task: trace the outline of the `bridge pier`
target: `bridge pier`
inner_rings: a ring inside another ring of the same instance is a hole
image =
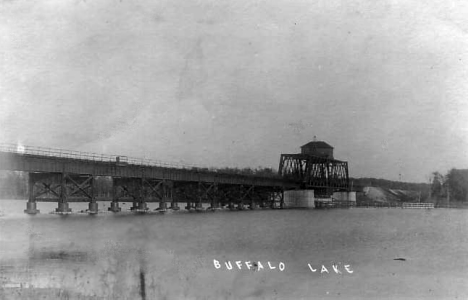
[[[195,210],[199,211],[204,209],[203,208],[202,202],[197,202],[195,205]]]
[[[148,210],[147,204],[146,202],[142,200],[143,201],[138,202],[138,210],[146,210],[144,211]]]
[[[160,201],[159,204],[158,210],[167,210],[167,203],[164,201]]]
[[[160,190],[161,194],[158,196],[160,196],[160,200],[158,210],[165,211],[167,210],[167,202],[171,202],[171,209],[176,209],[174,210],[178,210],[177,203],[174,204],[173,197],[173,193],[174,185],[172,181],[169,181],[165,179],[163,179],[160,186]]]
[[[28,201],[27,204],[27,208],[23,211],[28,214],[37,214],[41,212],[37,209],[37,203],[35,201],[33,202]]]
[[[89,189],[88,187],[89,192],[88,196],[91,200],[88,206],[88,213],[91,214],[97,214],[98,212],[98,204],[96,201],[94,194],[94,176],[91,175],[88,180],[86,180],[88,183]]]
[[[112,191],[111,189],[112,197],[112,201],[110,207],[108,208],[108,212],[109,211],[116,213],[121,211],[121,209],[119,206],[119,204],[117,194],[117,186],[116,186],[114,178],[112,178]]]
[[[219,183],[215,182],[213,188],[213,192],[211,204],[211,208],[214,210],[215,210],[220,208],[219,197],[219,189],[218,184]]]
[[[145,196],[146,196],[144,189],[144,184],[146,180],[143,176],[142,178],[138,178],[136,181],[136,189],[137,189],[136,193],[138,196],[137,209],[139,210],[146,211],[148,210],[147,203],[145,200]]]
[[[67,202],[58,202],[58,206],[55,211],[58,213],[70,213],[72,211],[69,207],[69,203]]]
[[[203,187],[201,182],[199,181],[198,180],[197,197],[197,201],[195,205],[195,210],[197,211],[201,211],[203,209],[202,200],[205,193],[203,193],[202,188]]]
[[[66,174],[62,173],[61,175],[60,182],[61,180],[60,187],[60,191],[59,198],[58,207],[56,210],[57,213],[69,213],[72,211],[69,207],[69,205],[67,201],[67,193],[66,178]]]
[[[210,208],[211,210],[215,210],[220,209],[220,205],[218,201],[212,201]]]
[[[171,203],[170,209],[175,210],[180,210],[180,207],[178,206],[178,202],[177,202],[173,200]]]
[[[95,202],[95,200],[91,202],[90,201],[88,208],[88,213],[93,214],[97,214],[98,212],[98,203]]]
[[[113,212],[117,213],[115,212],[120,212],[121,210],[121,208],[119,206],[119,202],[117,201],[113,201],[112,200],[111,205],[108,209],[109,211]]]
[[[254,194],[256,191],[255,192],[255,187],[253,184],[252,187],[248,190],[250,190],[249,196],[250,200],[249,207],[247,207],[251,210],[255,210],[256,208],[256,204],[254,200]]]
[[[30,214],[36,214],[41,212],[37,209],[37,205],[34,194],[34,187],[35,183],[31,174],[28,179],[28,186],[29,198],[27,203],[26,210],[24,210],[25,213]]]

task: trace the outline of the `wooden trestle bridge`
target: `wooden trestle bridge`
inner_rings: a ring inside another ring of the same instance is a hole
[[[202,203],[210,203],[210,208],[215,209],[225,205],[232,209],[238,209],[264,207],[283,206],[283,193],[284,189],[294,189],[298,187],[297,183],[277,177],[268,177],[221,173],[216,170],[207,170],[189,166],[169,165],[160,162],[142,159],[131,159],[121,156],[115,156],[33,147],[20,147],[16,145],[0,145],[0,170],[20,171],[29,173],[28,193],[29,197],[25,212],[31,214],[38,213],[36,202],[58,202],[57,213],[70,213],[69,202],[89,202],[89,213],[98,213],[98,205],[94,190],[96,176],[112,177],[112,193],[110,198],[98,201],[111,201],[109,211],[120,212],[119,202],[133,202],[132,210],[147,211],[147,202],[158,202],[161,210],[169,208],[177,210],[180,202],[186,203],[185,209],[202,209]]]

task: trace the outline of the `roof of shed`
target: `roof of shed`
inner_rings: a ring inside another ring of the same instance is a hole
[[[313,141],[301,146],[301,148],[305,147],[322,148],[326,148],[333,149],[333,147],[325,142],[321,141]]]

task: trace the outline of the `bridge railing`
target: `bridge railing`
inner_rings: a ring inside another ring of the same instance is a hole
[[[278,178],[276,174],[270,175],[260,175],[252,173],[246,173],[241,170],[236,169],[237,171],[233,169],[229,170],[203,166],[194,164],[186,164],[142,158],[137,158],[118,155],[100,154],[96,153],[52,148],[27,146],[10,143],[0,143],[0,152],[16,153],[26,155],[34,155],[45,156],[55,158],[65,158],[79,160],[114,163],[122,165],[129,164],[129,165],[152,166],[190,170],[199,171],[205,171],[216,172],[222,174],[238,175],[254,177],[261,177]]]
[[[124,164],[129,164],[147,166],[155,166],[171,168],[188,169],[207,169],[214,172],[217,169],[203,167],[203,166],[192,164],[183,164],[172,162],[168,162],[143,158],[136,158],[119,155],[112,155],[78,151],[62,149],[26,146],[8,143],[0,143],[0,151],[5,152],[32,155],[36,155],[60,158],[65,158],[103,162],[116,162]]]

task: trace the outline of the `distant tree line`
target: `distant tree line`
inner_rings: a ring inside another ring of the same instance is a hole
[[[231,168],[227,167],[221,168],[202,168],[194,167],[190,170],[196,171],[207,172],[213,172],[225,174],[251,175],[252,176],[275,177],[280,177],[278,174],[277,170],[270,168],[261,167],[253,168],[248,167],[242,168]]]
[[[430,191],[430,185],[426,183],[415,183],[395,181],[388,180],[384,179],[368,178],[350,178],[350,184],[355,187],[359,188],[360,187],[367,187],[365,186],[378,187],[388,189],[401,190],[416,191],[420,191],[423,193]]]
[[[439,172],[433,172],[431,178],[431,191],[432,197],[440,199],[441,198],[463,202],[468,202],[468,169],[456,169],[452,168],[446,175],[443,175]]]
[[[230,174],[251,175],[266,177],[279,177],[278,173],[275,169],[271,168],[260,167],[254,168],[230,168],[227,167],[223,168],[217,169],[217,172],[222,173]]]
[[[22,172],[6,171],[2,171],[0,174],[0,197],[10,199],[23,198],[27,198],[28,182],[28,177],[27,173]]]

